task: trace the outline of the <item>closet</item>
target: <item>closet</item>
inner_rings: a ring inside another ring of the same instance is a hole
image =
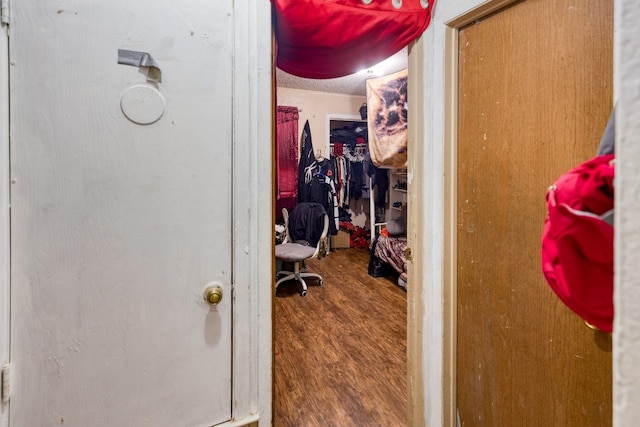
[[[369,223],[370,213],[369,203],[370,193],[370,181],[367,174],[368,165],[367,122],[358,115],[327,114],[328,141],[330,158],[335,166],[338,192],[338,206],[342,208],[340,221],[349,222],[355,227],[366,229]],[[350,248],[350,242],[345,237],[345,229],[332,242],[332,248]]]

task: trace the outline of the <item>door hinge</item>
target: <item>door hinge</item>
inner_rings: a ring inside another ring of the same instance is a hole
[[[10,0],[0,0],[1,2],[0,22],[3,24],[9,25],[10,21],[9,11],[9,4]]]
[[[1,380],[2,386],[1,390],[2,402],[5,403],[9,401],[10,395],[10,365],[6,364],[2,367],[1,376]]]

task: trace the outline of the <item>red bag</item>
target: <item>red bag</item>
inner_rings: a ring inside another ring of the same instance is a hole
[[[614,168],[615,154],[599,156],[581,164],[572,170],[562,175],[548,191],[546,196],[548,210],[542,238],[542,268],[547,282],[564,304],[590,324],[606,332],[612,332],[614,311],[613,302],[613,283],[614,263],[613,246],[614,230],[612,224],[602,219],[612,212],[614,205]]]

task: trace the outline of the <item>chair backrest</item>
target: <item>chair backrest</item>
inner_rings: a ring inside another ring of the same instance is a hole
[[[329,219],[326,211],[323,206],[317,203],[300,203],[294,207],[290,214],[285,207],[282,209],[286,232],[285,243],[292,242],[316,247],[315,257],[320,249],[321,242],[326,239],[328,233]]]

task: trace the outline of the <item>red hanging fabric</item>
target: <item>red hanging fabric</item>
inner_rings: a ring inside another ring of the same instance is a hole
[[[283,106],[277,106],[277,113],[276,142],[276,179],[277,183],[276,206],[276,219],[281,219],[282,215],[281,213],[283,206],[290,210],[294,207],[297,201],[297,188],[298,184],[297,180],[298,166],[298,125],[299,113],[297,107]]]
[[[376,65],[399,51],[421,35],[429,25],[435,0],[272,0],[274,7],[274,17],[277,46],[277,66],[283,71],[304,78],[321,79],[342,77]]]

